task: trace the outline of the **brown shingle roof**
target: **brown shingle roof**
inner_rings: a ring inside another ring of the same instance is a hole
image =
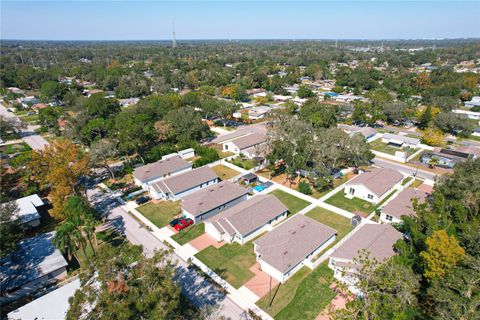
[[[173,176],[152,184],[152,186],[155,190],[165,192],[169,190],[175,194],[184,191],[188,190],[202,184],[218,178],[214,171],[208,166],[198,168]]]
[[[382,261],[394,255],[393,245],[400,239],[402,238],[402,234],[390,225],[388,224],[365,224],[350,238],[343,243],[336,251],[331,254],[332,258],[346,259],[351,260],[357,257],[360,250],[364,249],[373,257],[379,261]]]
[[[428,195],[426,192],[410,188],[407,188],[398,194],[398,196],[392,200],[382,209],[383,213],[387,214],[391,216],[399,219],[403,215],[411,216],[415,214],[413,209],[412,200],[417,197],[419,203],[423,203]]]
[[[266,135],[257,133],[253,133],[255,134],[250,134],[246,136],[235,139],[231,141],[234,144],[241,150],[244,149],[257,145],[266,141]]]
[[[134,177],[142,181],[149,180],[162,177],[184,169],[191,168],[192,164],[179,157],[174,157],[162,160],[136,168],[134,172]]]
[[[394,186],[403,179],[403,175],[396,170],[388,168],[373,168],[375,169],[368,170],[346,183],[346,186],[357,185],[363,185],[367,188],[378,197],[380,197]]]
[[[182,207],[183,209],[194,216],[198,216],[238,198],[248,194],[248,190],[240,186],[229,181],[223,181],[217,184],[195,192],[183,198]]]
[[[329,239],[336,234],[335,230],[322,224],[315,220],[300,214],[289,219],[267,234],[254,242],[256,246],[256,251],[261,255],[261,259],[278,270],[284,273],[290,270],[321,246]]]
[[[221,233],[226,229],[225,231],[230,234],[234,234],[235,230],[243,236],[247,235],[288,210],[286,206],[273,195],[257,195],[249,200],[240,203],[232,207],[209,219],[212,222],[218,222],[218,224],[225,228],[217,230]],[[233,233],[228,230],[228,226],[234,227]]]

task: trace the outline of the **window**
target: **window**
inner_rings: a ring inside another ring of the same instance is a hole
[[[393,220],[393,217],[389,215],[386,215],[386,220],[391,221]]]
[[[228,145],[226,143],[224,146],[225,151],[226,150],[228,150]]]
[[[372,194],[368,194],[368,199],[373,199],[374,197]]]
[[[354,194],[355,190],[354,188],[350,188],[349,192],[352,196]]]

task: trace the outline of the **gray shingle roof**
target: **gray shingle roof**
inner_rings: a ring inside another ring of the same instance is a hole
[[[179,174],[173,176],[152,184],[152,187],[157,191],[168,192],[168,189],[175,194],[191,189],[197,186],[210,181],[219,178],[209,166],[206,166],[195,169]]]
[[[210,186],[186,196],[182,201],[182,208],[186,211],[194,216],[198,216],[227,203],[248,194],[248,190],[240,186],[229,181],[223,181],[215,185]]]
[[[144,181],[162,177],[167,176],[172,173],[185,169],[189,168],[193,165],[178,156],[166,159],[162,160],[136,168],[133,174],[135,178],[139,180]]]
[[[248,200],[240,203],[222,212],[208,220],[210,222],[218,222],[218,224],[213,224],[218,230],[221,233],[227,232],[228,234],[233,235],[236,231],[243,236],[247,235],[288,210],[288,209],[282,202],[272,195],[258,195]],[[218,226],[224,227],[219,229]]]
[[[331,254],[331,258],[335,258],[351,260],[357,257],[360,250],[364,249],[373,257],[378,261],[382,261],[394,255],[393,245],[400,239],[402,238],[402,234],[390,225],[388,224],[365,224],[351,237],[342,244],[336,251]]]
[[[411,216],[415,214],[413,209],[412,200],[417,197],[419,204],[423,203],[428,195],[426,192],[410,188],[407,188],[398,194],[398,196],[389,202],[382,210],[382,212],[391,216],[400,219],[402,215]]]
[[[52,242],[55,232],[50,232],[39,235],[35,237],[29,238],[21,241],[17,251],[0,260],[0,284],[3,291],[12,290],[39,278],[63,267],[67,266],[67,263],[60,251],[53,246]]]
[[[266,141],[266,135],[257,133],[253,133],[233,140],[231,142],[234,144],[241,150],[257,145]]]
[[[254,133],[258,133],[261,134],[266,135],[266,128],[264,124],[258,124],[254,125],[242,126],[235,131],[231,133],[221,135],[212,140],[212,143],[221,143],[235,139],[244,136]]]
[[[300,214],[299,213],[280,225],[264,236],[253,242],[256,246],[256,251],[261,255],[261,259],[278,270],[284,273],[290,270],[321,246],[332,237],[336,234],[335,230],[322,224],[315,220]]]
[[[406,136],[393,134],[389,133],[385,133],[383,136],[384,139],[400,141],[404,143],[415,145],[420,143],[420,140],[415,138],[408,137]]]
[[[364,172],[346,183],[346,186],[357,185],[363,185],[367,188],[378,197],[380,197],[403,179],[403,175],[399,172],[393,169],[387,168],[374,168]]]

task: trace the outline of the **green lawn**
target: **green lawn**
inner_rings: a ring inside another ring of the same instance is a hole
[[[292,195],[281,190],[277,189],[269,193],[276,196],[289,210],[289,214],[295,214],[301,210],[311,204],[307,201],[296,197]]]
[[[326,225],[336,230],[337,232],[337,237],[335,243],[341,239],[353,229],[349,219],[339,215],[324,208],[320,207],[316,207],[307,213],[305,215],[320,222],[321,223]]]
[[[312,197],[318,199],[322,197],[339,186],[345,183],[349,180],[349,176],[348,175],[344,175],[339,178],[335,179],[334,179],[332,188],[328,188],[324,190],[320,191],[317,191],[312,185],[312,192],[313,190]]]
[[[226,166],[220,164],[210,168],[223,180],[227,180],[236,176],[240,174],[241,173],[237,171]]]
[[[237,166],[246,170],[249,170],[257,166],[258,164],[255,160],[246,158],[244,159],[238,157],[229,161],[230,162]]]
[[[23,116],[22,115],[21,120],[25,122],[35,122],[39,120],[39,118],[38,114],[33,114],[35,115]]]
[[[372,204],[364,200],[355,197],[351,199],[346,198],[344,194],[344,190],[343,189],[338,192],[329,198],[325,202],[327,203],[348,211],[353,213],[358,212],[369,214],[375,209],[375,205]]]
[[[216,247],[210,246],[195,255],[200,260],[220,276],[236,288],[240,287],[254,275],[249,269],[256,261],[253,249],[253,242],[251,241],[243,245],[237,243],[227,244],[217,249]]]
[[[203,234],[205,231],[204,223],[198,223],[172,236],[172,239],[181,245],[183,245]]]
[[[381,152],[393,155],[395,155],[395,152],[398,151],[406,152],[407,156],[407,157],[414,153],[411,150],[403,148],[398,148],[382,142],[380,138],[369,143],[371,149]]]
[[[180,201],[175,202],[171,201],[162,201],[158,203],[148,203],[137,208],[137,210],[154,224],[158,227],[161,228],[165,226],[178,215],[181,214]]]
[[[410,186],[410,188],[416,188],[422,184],[423,184],[424,181],[419,179],[415,179],[415,180]]]
[[[397,190],[394,190],[391,192],[383,199],[376,205],[378,207],[384,203],[395,194]]]
[[[333,280],[333,273],[328,267],[326,262],[312,271],[308,268],[304,267],[283,284],[281,284],[272,289],[271,294],[267,294],[256,304],[276,319],[298,319],[311,320],[315,319],[330,302],[334,298],[335,294],[329,287]]]
[[[403,186],[405,185],[413,179],[414,178],[410,176],[406,178],[401,182],[401,185]]]
[[[25,142],[20,142],[22,143],[12,144],[6,145],[1,147],[0,150],[3,153],[9,154],[20,153],[32,150]]]

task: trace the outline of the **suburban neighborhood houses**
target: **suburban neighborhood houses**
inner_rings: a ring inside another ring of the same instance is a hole
[[[172,40],[106,41],[44,41],[2,40],[0,95],[0,150],[1,154],[0,223],[0,316],[4,319],[177,319],[286,320],[373,319],[436,320],[477,319],[480,314],[479,296],[480,188],[480,43],[476,37],[457,39],[378,40],[281,38],[269,39],[187,40],[185,20],[178,18],[178,40],[172,20]],[[207,6],[213,14],[223,5],[233,9],[216,22],[226,25],[244,9],[251,13],[251,26],[259,26],[254,18],[264,7],[220,2],[213,5],[201,3],[193,22]],[[355,11],[355,15],[378,10],[366,1],[330,12],[327,2],[319,13]],[[284,17],[286,27],[291,24],[281,5],[264,17],[265,31],[271,30],[272,17]],[[129,19],[118,19],[130,35],[130,22],[143,15],[131,8]],[[310,7],[318,3],[295,4],[312,26]],[[145,19],[140,34],[147,34],[159,20]],[[426,9],[413,3],[405,3],[415,16]],[[165,4],[153,1],[151,12],[161,7]],[[47,4],[42,14],[58,10]],[[434,4],[424,19],[437,12]],[[181,12],[196,14],[188,5]],[[332,14],[324,14],[323,20],[330,21]],[[95,2],[88,10],[98,11]]]

